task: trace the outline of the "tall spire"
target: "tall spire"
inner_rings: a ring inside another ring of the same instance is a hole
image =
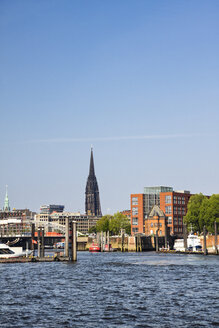
[[[101,209],[99,196],[99,192],[97,180],[95,174],[94,166],[93,153],[93,148],[91,147],[90,165],[89,172],[89,177],[88,175],[85,193],[85,211],[87,215],[97,216],[101,216]]]
[[[6,184],[6,194],[4,204],[3,210],[6,211],[10,211],[9,201],[8,194],[8,187]]]
[[[95,176],[94,164],[93,155],[93,149],[91,145],[91,150],[90,163],[89,176]]]

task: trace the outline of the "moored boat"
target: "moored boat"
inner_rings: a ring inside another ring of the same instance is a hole
[[[0,259],[15,258],[24,257],[28,256],[32,254],[32,251],[30,250],[23,250],[22,247],[11,247],[5,244],[1,243],[0,244]]]
[[[101,250],[100,246],[96,243],[92,243],[92,244],[89,248],[89,252],[101,252]]]

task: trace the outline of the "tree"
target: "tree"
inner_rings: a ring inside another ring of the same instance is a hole
[[[110,221],[109,226],[110,232],[116,235],[117,235],[120,233],[121,229],[124,229],[127,234],[131,234],[131,225],[128,218],[124,215],[119,212],[116,212],[113,217]]]
[[[90,227],[88,231],[88,233],[92,234],[90,233],[96,233],[97,232],[96,225],[91,227]]]
[[[219,194],[214,194],[206,201],[202,203],[201,209],[201,213],[203,222],[203,225],[206,225],[207,230],[210,232],[214,232],[214,224],[215,220],[218,224],[219,222]]]
[[[190,231],[191,229],[196,232],[201,232],[202,230],[203,220],[200,215],[201,207],[202,203],[206,198],[202,193],[191,196],[189,201],[188,203],[188,207],[186,216],[184,218],[184,222],[187,226]],[[203,216],[203,211],[202,214]],[[201,223],[201,227],[200,225]]]
[[[206,229],[210,232],[214,232],[214,223],[215,221],[219,223],[219,194],[217,194],[213,195],[209,198],[201,194],[197,194],[192,196],[191,197],[188,204],[188,210],[186,215],[184,218],[184,222],[188,227],[191,231],[191,228],[193,231],[201,233],[203,231],[203,227],[206,226]]]
[[[99,232],[103,231],[104,232],[109,231],[109,223],[112,217],[111,215],[106,215],[104,216],[96,222],[98,223],[96,225],[96,230]]]

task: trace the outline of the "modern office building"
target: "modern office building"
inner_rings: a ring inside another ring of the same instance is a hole
[[[87,215],[92,216],[102,216],[101,209],[99,194],[99,192],[97,180],[95,174],[94,165],[93,154],[93,150],[91,147],[90,167],[89,171],[89,175],[87,181],[85,193],[85,211]]]
[[[36,229],[41,226],[43,226],[46,232],[56,231],[64,234],[65,230],[65,226],[66,218],[68,217],[70,221],[76,221],[77,223],[77,231],[83,234],[87,234],[88,233],[90,228],[96,225],[97,221],[101,218],[100,217],[84,215],[78,212],[77,213],[71,212],[64,212],[60,213],[56,212],[54,212],[50,214],[46,213],[42,213],[35,215],[35,219]]]
[[[50,214],[54,212],[61,213],[64,211],[64,205],[42,205],[40,208],[40,213],[43,214]]]
[[[174,188],[170,187],[162,186],[157,186],[155,187],[145,187],[144,189],[144,193],[142,194],[131,194],[131,232],[132,234],[139,233],[145,233],[145,220],[146,220],[154,205],[156,205],[160,206],[160,193],[163,192],[172,192]]]

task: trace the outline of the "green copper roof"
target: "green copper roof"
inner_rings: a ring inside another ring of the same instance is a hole
[[[6,211],[10,211],[10,207],[9,203],[8,192],[7,187],[9,186],[6,186],[6,194],[4,204],[3,210]]]

